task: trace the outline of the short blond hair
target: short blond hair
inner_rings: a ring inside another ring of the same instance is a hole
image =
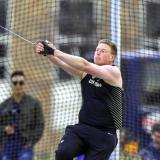
[[[112,51],[112,55],[113,53],[116,57],[117,55],[117,46],[111,41],[107,39],[102,39],[97,43],[99,44],[103,43],[104,44],[108,44],[106,45],[110,46],[110,47]]]

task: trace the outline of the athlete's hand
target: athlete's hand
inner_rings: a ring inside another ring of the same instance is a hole
[[[49,55],[54,55],[54,52],[56,48],[55,47],[52,43],[47,40],[43,41],[38,41],[36,44],[35,49],[36,53],[44,55],[44,56]]]

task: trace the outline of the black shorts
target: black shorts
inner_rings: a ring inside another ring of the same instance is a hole
[[[85,160],[105,160],[109,159],[110,156],[115,147],[116,147],[118,139],[116,134],[109,130],[107,131],[102,131],[99,129],[89,126],[85,124],[75,124],[77,125],[72,125],[67,127],[65,131],[65,134],[61,140],[58,146],[58,148],[56,152],[56,160],[73,160],[73,158],[83,154],[85,155]]]

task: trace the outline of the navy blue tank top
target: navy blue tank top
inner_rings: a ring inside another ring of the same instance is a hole
[[[119,87],[112,86],[103,81],[103,80],[87,74],[81,81],[82,93],[83,100],[81,109],[79,113],[79,121],[80,123],[84,123],[95,127],[101,129],[120,129],[122,126],[122,89]]]

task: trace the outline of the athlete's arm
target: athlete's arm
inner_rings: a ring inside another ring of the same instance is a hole
[[[60,59],[64,62],[76,69],[81,71],[95,76],[103,80],[111,85],[118,86],[118,87],[122,87],[122,82],[121,73],[117,66],[107,65],[100,66],[93,63],[88,62],[88,61],[81,57],[76,56],[67,54],[59,50],[56,50],[54,54],[54,56],[59,58]]]
[[[82,79],[83,73],[83,72],[74,68],[68,64],[64,62],[57,57],[52,55],[46,55],[51,62],[57,66],[61,68],[68,73],[74,76],[76,76],[80,78],[81,79]],[[42,43],[37,43],[36,46],[36,52],[39,53],[44,51],[44,47]],[[49,46],[54,49],[55,49],[55,46],[51,43],[47,41],[48,45]]]
[[[51,62],[59,67],[68,73],[81,79],[82,79],[83,73],[82,71],[76,69],[64,62],[58,58],[52,55],[49,55],[47,56],[48,58]]]
[[[103,80],[111,85],[122,87],[122,80],[120,71],[117,67],[109,65],[106,65],[100,66],[93,63],[91,63],[84,59],[84,58],[68,54],[65,53],[57,49],[56,49],[48,44],[48,46],[54,48],[53,53],[49,51],[49,54],[45,54],[53,60],[51,61],[55,64],[55,60],[59,66],[65,68],[70,72],[75,74],[75,73],[79,75],[81,77],[85,75],[84,73],[87,73],[95,76]],[[40,52],[44,50],[44,46],[42,44],[35,50],[38,52]],[[59,64],[58,62],[59,60]],[[58,59],[55,59],[56,58]]]

